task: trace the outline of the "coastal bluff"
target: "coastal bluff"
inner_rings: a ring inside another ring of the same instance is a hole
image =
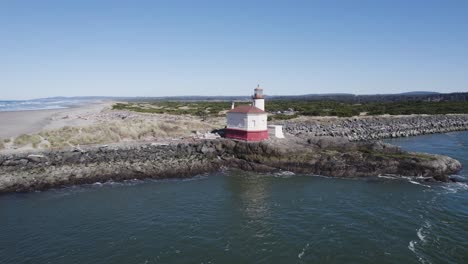
[[[35,191],[64,186],[100,182],[152,178],[180,178],[227,169],[238,169],[248,171],[269,172],[292,171],[290,172],[337,177],[374,177],[379,175],[410,176],[417,177],[429,181],[448,181],[450,175],[459,171],[462,166],[457,160],[445,156],[406,152],[395,146],[378,142],[351,142],[343,138],[315,137],[307,139],[292,137],[286,140],[271,140],[253,143],[223,139],[205,140],[197,140],[189,142],[175,142],[170,144],[146,143],[129,145],[91,146],[81,149],[68,149],[31,152],[6,153],[0,154],[0,193]]]

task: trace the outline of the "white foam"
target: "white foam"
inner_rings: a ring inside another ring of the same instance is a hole
[[[409,242],[408,249],[412,251],[412,252],[416,254],[415,250],[415,246],[417,243],[417,242],[413,240]]]
[[[422,226],[417,230],[417,235],[421,242],[426,243],[427,241],[427,239],[426,239],[429,234],[429,229],[430,231],[431,226],[430,222],[426,220]]]
[[[411,180],[409,180],[410,183],[423,186],[426,187],[431,188],[431,186],[423,184],[419,182]]]
[[[425,243],[426,241],[425,237],[426,239],[426,237],[423,233],[423,229],[422,227],[417,230],[417,235],[420,240]]]
[[[392,179],[393,180],[394,180],[399,178],[395,176],[383,175],[379,175],[378,178]]]
[[[415,246],[417,245],[417,241],[415,241],[413,240],[409,242],[408,249],[414,253],[418,259],[419,262],[424,264],[427,263],[416,251]]]
[[[457,182],[453,183],[448,183],[441,187],[447,191],[447,193],[457,193],[460,191],[467,191],[468,189],[468,184],[463,182]]]
[[[302,258],[304,255],[309,246],[309,243],[306,244],[306,245],[298,255],[298,258],[301,259],[302,259]]]
[[[286,171],[283,171],[273,174],[274,177],[283,178],[289,178],[295,175],[295,173],[294,172]]]

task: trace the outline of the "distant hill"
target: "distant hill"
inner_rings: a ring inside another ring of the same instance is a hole
[[[359,95],[343,93],[317,94],[293,95],[276,95],[266,96],[270,100],[295,100],[318,101],[333,101],[357,103],[378,102],[419,101],[435,102],[446,101],[468,101],[468,93],[441,93],[426,91],[415,91],[397,94],[385,94],[363,95]],[[54,97],[30,100],[33,101],[57,101],[61,100],[82,101],[90,101],[107,100],[140,102],[147,101],[243,101],[250,100],[251,96],[178,96],[156,97],[134,97],[90,96],[83,96],[79,97]]]

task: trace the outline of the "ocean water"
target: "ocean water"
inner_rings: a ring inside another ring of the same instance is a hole
[[[12,194],[0,196],[0,263],[468,263],[468,185],[464,183],[418,183],[405,179],[379,178],[350,180],[284,173],[274,175],[239,172],[221,172],[182,180],[155,180],[97,184],[24,194]],[[448,154],[468,165],[468,132],[398,139],[390,141],[409,150]],[[464,180],[468,175],[463,171],[459,177]]]
[[[22,100],[16,100],[0,101],[0,112],[9,111],[23,111],[38,110],[61,109],[68,108],[84,104],[91,102],[96,101],[91,99],[65,98],[50,98],[48,99]]]

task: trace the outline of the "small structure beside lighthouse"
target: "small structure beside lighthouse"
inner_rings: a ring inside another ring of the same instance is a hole
[[[263,89],[258,86],[254,89],[254,94],[252,97],[253,101],[253,105],[241,105],[234,108],[227,112],[227,118],[226,137],[228,138],[249,141],[260,141],[268,139],[269,135],[267,123],[267,114],[265,111],[265,101],[263,93]]]

